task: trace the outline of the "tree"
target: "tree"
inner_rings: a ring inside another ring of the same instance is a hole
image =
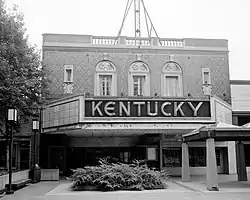
[[[11,10],[7,11],[6,7],[3,1],[0,0],[0,122],[3,126],[6,117],[5,115],[7,107],[13,107],[17,108],[20,114],[20,118],[28,118],[32,116],[37,116],[39,107],[44,103],[44,97],[45,95],[47,82],[45,74],[42,68],[42,64],[40,60],[40,54],[33,45],[29,44],[27,35],[24,27],[23,14],[18,11],[17,6],[14,6]],[[1,130],[1,124],[0,125]]]

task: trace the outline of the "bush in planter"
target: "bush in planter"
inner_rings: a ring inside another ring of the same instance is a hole
[[[73,182],[73,189],[78,189],[85,186],[93,186],[102,191],[127,190],[133,190],[156,189],[162,189],[167,186],[163,183],[164,179],[168,178],[168,174],[165,172],[161,172],[148,168],[145,164],[141,165],[138,161],[133,164],[115,163],[110,163],[105,160],[99,160],[100,166],[87,167],[80,169],[73,170],[73,174],[71,178]]]
[[[79,168],[75,170],[71,170],[73,171],[73,175],[71,177],[72,182],[73,180],[73,185],[76,186],[94,186],[94,180],[95,180],[102,175],[103,171],[100,167],[92,166],[88,166],[84,168]]]

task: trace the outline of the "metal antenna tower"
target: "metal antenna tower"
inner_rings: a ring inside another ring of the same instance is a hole
[[[141,38],[141,34],[140,19],[140,6],[141,0],[134,0],[134,17],[135,23],[134,21],[135,25],[135,44],[139,46],[140,46],[140,40],[137,40]]]
[[[154,33],[156,37],[159,37],[154,26],[146,8],[144,2],[144,0],[127,0],[126,8],[124,14],[121,26],[118,33],[117,38],[118,39],[119,36],[121,36],[121,33],[123,29],[126,18],[133,2],[134,2],[134,17],[135,35],[135,45],[141,46],[141,39],[140,41],[141,35],[141,7],[143,8],[145,21],[146,25],[147,33],[149,41],[150,44],[150,42],[152,34],[152,32]],[[117,39],[116,41],[117,43]]]

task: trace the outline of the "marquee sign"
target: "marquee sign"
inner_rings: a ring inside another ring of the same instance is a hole
[[[184,118],[193,117],[197,118],[202,117],[211,117],[210,110],[210,100],[184,100],[182,99],[178,100],[156,99],[151,99],[147,100],[143,99],[111,99],[113,100],[105,99],[85,99],[85,117],[99,117],[112,118],[114,117],[119,118],[123,117],[130,118],[149,117],[153,118],[162,117],[169,117],[167,118],[175,117],[179,117]]]

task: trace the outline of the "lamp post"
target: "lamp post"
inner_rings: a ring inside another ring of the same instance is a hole
[[[13,108],[9,108],[11,109],[8,109],[7,119],[10,125],[9,142],[9,186],[7,191],[6,194],[12,194],[15,192],[12,189],[12,158],[13,142],[13,123],[17,121],[17,110]]]
[[[33,148],[33,178],[32,182],[35,183],[38,181],[35,178],[36,160],[36,134],[39,129],[39,120],[35,119],[33,119],[32,124],[32,129],[34,133]]]

